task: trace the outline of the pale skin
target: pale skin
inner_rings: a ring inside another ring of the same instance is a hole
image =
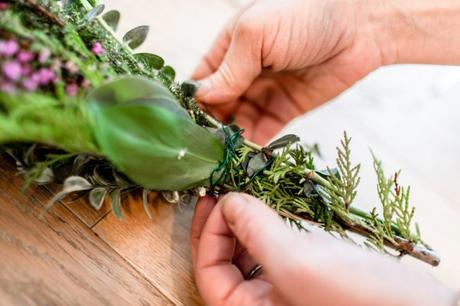
[[[292,119],[335,97],[372,71],[383,65],[405,63],[460,64],[460,3],[456,0],[366,0],[254,0],[227,24],[192,76],[202,83],[197,97],[220,120],[233,120],[245,129],[245,136],[258,143],[265,143]],[[456,295],[423,270],[410,267],[394,260],[317,233],[300,234],[288,228],[274,212],[254,198],[243,194],[229,194],[218,201],[208,197],[201,199],[197,205],[191,229],[191,245],[196,283],[206,305],[453,305]],[[245,280],[244,276],[257,264],[263,264],[263,272],[253,280]]]

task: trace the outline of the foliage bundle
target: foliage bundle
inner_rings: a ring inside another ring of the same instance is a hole
[[[26,178],[25,185],[58,182],[64,186],[51,202],[57,201],[68,195],[87,196],[94,209],[100,209],[105,198],[110,198],[113,213],[122,218],[122,194],[143,189],[145,210],[150,214],[146,195],[150,191],[161,191],[167,200],[178,203],[205,191],[215,195],[236,190],[256,196],[284,217],[300,227],[308,221],[347,238],[350,231],[365,237],[367,246],[395,256],[410,255],[433,265],[439,264],[439,258],[422,240],[418,226],[413,226],[414,209],[409,205],[409,188],[398,185],[399,172],[389,178],[385,176],[380,161],[375,158],[374,165],[378,180],[377,190],[382,207],[380,216],[375,209],[368,214],[352,206],[359,181],[360,165],[354,165],[350,158],[350,139],[346,133],[337,150],[337,165],[322,171],[315,168],[314,158],[315,148],[299,144],[298,136],[287,135],[262,148],[241,137],[242,130],[234,125],[224,125],[202,111],[193,98],[197,86],[192,82],[176,83],[174,70],[159,55],[133,52],[144,41],[148,32],[148,26],[136,27],[118,40],[115,32],[121,14],[116,11],[104,12],[104,6],[88,0],[0,0],[0,149],[12,157]]]

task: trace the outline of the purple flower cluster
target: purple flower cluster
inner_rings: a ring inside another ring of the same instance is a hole
[[[81,87],[90,88],[89,82],[82,77],[78,66],[70,60],[62,63],[60,59],[53,58],[50,50],[45,48],[35,52],[29,50],[20,46],[16,40],[12,39],[9,40],[0,40],[0,90],[9,93],[14,93],[19,90],[23,90],[32,92],[38,90],[53,90],[53,86],[58,82],[59,75],[64,78],[66,93],[70,96],[74,96],[78,94]],[[102,54],[105,52],[101,45],[94,44],[92,50],[95,53]]]
[[[50,56],[50,51],[45,49],[36,54],[26,49],[22,49],[19,45],[16,40],[11,39],[9,40],[0,40],[0,63],[1,67],[0,82],[0,86],[1,90],[10,93],[14,93],[19,87],[27,91],[34,91],[41,86],[45,87],[53,84],[56,82],[57,78],[55,71],[49,67],[42,65],[37,66],[36,62],[43,64],[47,62]]]
[[[105,53],[105,49],[103,47],[100,42],[95,42],[92,44],[91,51],[92,53],[98,56],[100,56],[104,54]]]

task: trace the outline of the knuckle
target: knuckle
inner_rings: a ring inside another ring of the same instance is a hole
[[[237,35],[244,37],[251,37],[257,35],[260,30],[260,24],[258,21],[258,17],[253,14],[243,14],[239,19],[235,29]]]
[[[235,215],[237,219],[238,217],[238,225],[239,229],[238,231],[240,234],[239,240],[244,241],[246,245],[246,247],[253,242],[255,238],[257,238],[258,233],[257,228],[257,218],[253,218],[255,217],[243,211],[243,209],[240,209],[241,212],[236,212]]]

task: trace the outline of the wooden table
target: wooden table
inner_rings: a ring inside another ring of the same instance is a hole
[[[175,207],[154,198],[153,221],[147,218],[138,199],[129,199],[124,206],[124,221],[117,221],[106,206],[99,212],[95,212],[83,201],[56,205],[47,215],[39,216],[52,194],[44,188],[34,187],[25,194],[19,193],[23,178],[15,175],[14,166],[4,158],[0,158],[0,299],[2,305],[201,305],[192,277],[188,241],[188,233],[193,207]],[[417,206],[416,220],[420,223],[423,235],[442,256],[442,265],[435,269],[410,260],[405,260],[434,274],[449,286],[460,289],[460,247],[458,243],[460,235],[460,177],[457,173],[460,168],[460,144],[458,133],[460,127],[458,99],[460,88],[452,85],[460,82],[459,68],[419,67],[398,67],[378,72],[333,102],[295,121],[284,131],[298,133],[305,142],[321,144],[325,163],[333,161],[335,147],[344,129],[353,137],[353,157],[363,163],[362,182],[357,200],[359,207],[368,208],[378,204],[375,189],[375,183],[369,151],[369,146],[383,159],[388,170],[403,169],[402,181],[413,186],[412,202]],[[151,33],[143,49],[163,54],[168,63],[178,68],[179,78],[186,78],[223,24],[245,0],[136,1],[112,0],[106,2],[109,8],[119,8],[122,12],[121,33],[139,24],[151,24]]]

